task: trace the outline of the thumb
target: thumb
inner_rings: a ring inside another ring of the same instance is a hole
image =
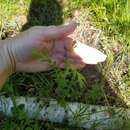
[[[74,22],[72,23],[71,23],[67,25],[53,26],[49,26],[45,29],[44,27],[43,31],[43,35],[45,40],[55,39],[59,39],[67,36],[74,32],[75,28],[76,30],[77,25],[78,24]]]

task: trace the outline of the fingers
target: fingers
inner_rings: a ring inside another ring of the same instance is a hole
[[[74,53],[69,55],[68,56],[68,62],[74,66],[76,66],[74,67],[79,69],[84,67],[85,65],[81,58],[81,57]]]
[[[73,33],[77,26],[77,24],[75,23],[71,23],[67,25],[55,26],[50,26],[45,29],[44,27],[43,30],[43,35],[45,39],[46,40],[55,39],[59,39],[67,36],[72,33]]]
[[[85,64],[78,61],[73,60],[75,59],[70,59],[69,61],[70,65],[71,65],[77,69],[81,69],[85,67]],[[59,64],[60,69],[61,68],[65,68],[66,67],[66,63],[62,62],[63,63]]]
[[[52,58],[55,63],[62,68],[63,68],[66,66],[64,65],[66,60],[71,64],[72,64],[77,68],[83,68],[85,64],[83,63],[82,58],[75,53],[74,54],[73,47],[73,40],[71,38],[67,37],[68,38],[61,39],[56,41],[55,44],[54,49],[55,47]]]
[[[17,63],[16,67],[16,71],[21,72],[41,72],[46,71],[50,69],[50,66],[48,62],[43,62],[36,60],[38,61],[34,61],[26,63]]]
[[[75,61],[79,61],[81,63],[82,62],[82,58],[77,54],[74,52],[74,46],[75,46],[73,42],[73,39],[72,39],[68,37],[68,38],[65,39],[64,44],[64,49],[65,49],[64,53],[66,53],[67,58],[70,59],[75,59]]]

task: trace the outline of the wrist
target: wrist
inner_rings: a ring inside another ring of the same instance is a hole
[[[14,57],[10,46],[11,46],[11,43],[8,42],[11,40],[1,40],[0,43],[0,86],[2,86],[5,81],[9,76],[15,72],[16,65]]]

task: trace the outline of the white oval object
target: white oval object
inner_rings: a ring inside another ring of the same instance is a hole
[[[82,43],[78,41],[76,41],[75,45],[74,52],[77,54],[81,57],[83,62],[87,64],[97,64],[99,62],[104,62],[105,61],[107,56],[98,50],[94,48]]]

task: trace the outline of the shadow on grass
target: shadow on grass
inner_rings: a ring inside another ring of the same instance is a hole
[[[62,10],[61,3],[60,3],[56,0],[32,0],[30,6],[29,12],[27,18],[28,22],[23,26],[22,30],[28,29],[29,27],[37,25],[41,25],[45,26],[52,25],[58,25],[63,23],[63,14]]]

